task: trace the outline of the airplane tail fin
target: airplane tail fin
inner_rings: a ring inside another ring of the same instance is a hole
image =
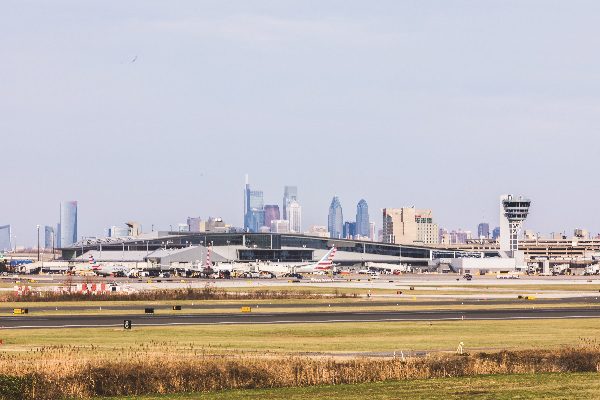
[[[317,267],[322,269],[331,268],[333,265],[333,261],[337,250],[334,245],[317,263]]]

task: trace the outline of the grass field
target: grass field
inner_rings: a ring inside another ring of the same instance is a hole
[[[113,400],[137,399],[150,400],[178,400],[271,399],[301,400],[306,399],[356,400],[369,399],[378,400],[391,399],[429,399],[436,400],[459,399],[492,399],[496,400],[509,399],[600,399],[600,373],[549,373],[547,374],[494,375],[454,378],[440,378],[421,380],[393,381],[386,382],[293,388],[249,390],[232,390],[210,393],[200,393],[158,396],[112,397]]]
[[[160,343],[163,351],[174,351],[187,348],[202,349],[209,352],[269,352],[286,353],[309,352],[377,352],[417,350],[454,350],[459,342],[464,342],[467,349],[502,349],[545,348],[576,344],[579,338],[596,338],[600,328],[600,319],[557,319],[549,320],[470,321],[361,323],[291,324],[261,325],[257,324],[153,327],[134,327],[130,332],[119,328],[33,329],[0,330],[0,338],[5,342],[1,348],[3,352],[25,351],[44,346],[58,345],[94,347],[94,352],[113,352],[119,349],[138,346],[142,343]]]

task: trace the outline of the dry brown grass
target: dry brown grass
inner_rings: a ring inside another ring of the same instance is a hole
[[[230,291],[206,285],[208,286],[200,289],[192,288],[148,290],[130,293],[118,292],[103,294],[98,294],[71,292],[38,291],[19,295],[12,293],[7,293],[0,295],[0,302],[39,302],[82,301],[148,301],[205,300],[265,300],[288,299],[312,299],[357,297],[357,295],[337,291],[327,294],[304,289],[300,290],[278,290],[260,289],[248,291]]]
[[[98,352],[92,347],[62,346],[45,347],[18,354],[0,353],[0,397],[8,399],[34,399],[89,398],[93,396],[106,396],[155,394],[255,388],[291,387],[327,384],[359,383],[391,380],[469,376],[485,374],[543,373],[550,372],[600,372],[600,346],[597,342],[589,341],[579,346],[555,350],[528,350],[460,355],[450,354],[435,354],[422,358],[401,359],[397,358],[376,359],[372,358],[336,359],[332,358],[264,355],[260,356],[238,354],[222,355],[209,354],[192,346],[185,350],[171,351],[160,343],[141,344],[137,347],[120,349],[109,355]]]

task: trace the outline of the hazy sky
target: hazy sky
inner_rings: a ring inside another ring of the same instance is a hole
[[[371,217],[381,227],[380,208],[410,206],[432,208],[439,226],[474,230],[481,220],[496,226],[500,193],[527,194],[534,202],[526,228],[549,233],[583,227],[600,232],[598,167],[600,150],[600,1],[423,1],[245,1],[59,1],[4,0],[0,4],[0,127],[2,156],[0,224],[11,223],[19,245],[34,243],[36,224],[56,224],[60,200],[79,200],[79,235],[98,235],[108,226],[132,220],[165,229],[192,216],[222,216],[229,224],[242,225],[244,173],[249,173],[252,187],[264,190],[266,203],[281,203],[284,185],[298,185],[304,225],[325,224],[331,196],[339,195],[346,219],[354,219],[356,204],[363,197],[369,202]]]

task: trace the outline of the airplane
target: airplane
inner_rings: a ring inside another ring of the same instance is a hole
[[[300,264],[288,263],[264,262],[252,263],[248,265],[257,272],[269,272],[278,276],[284,275],[290,273],[323,273],[332,270],[335,265],[333,261],[337,249],[333,246],[317,263],[304,263]]]
[[[96,263],[94,257],[90,253],[88,264],[76,266],[73,271],[75,273],[81,275],[92,275],[94,274],[98,276],[116,276],[120,275],[124,276],[128,276],[131,270],[132,269],[124,266],[107,266]]]
[[[333,268],[337,265],[333,263],[333,261],[337,250],[335,246],[331,246],[333,247],[316,263],[302,266],[293,267],[295,273],[315,273],[329,271],[333,272]]]

